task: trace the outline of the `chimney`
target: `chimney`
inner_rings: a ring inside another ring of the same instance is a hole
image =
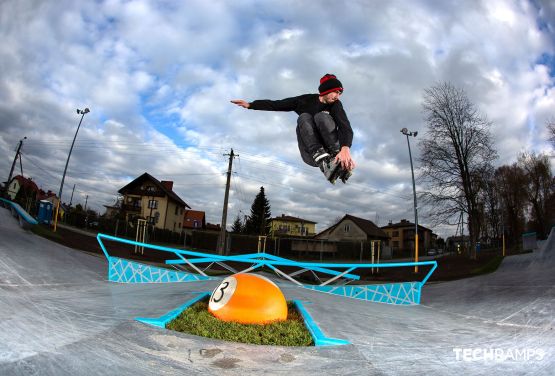
[[[161,183],[164,187],[170,191],[172,191],[173,185],[173,181],[161,181]]]

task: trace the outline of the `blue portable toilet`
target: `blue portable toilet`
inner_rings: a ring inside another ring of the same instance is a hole
[[[53,212],[53,204],[50,202],[46,200],[41,200],[39,203],[38,218],[37,218],[39,223],[51,224]]]

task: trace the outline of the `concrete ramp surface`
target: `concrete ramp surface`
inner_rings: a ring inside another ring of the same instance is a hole
[[[555,367],[555,273],[554,268],[555,234],[532,253],[506,258],[497,272],[483,276],[445,283],[428,284],[423,288],[421,305],[397,306],[356,300],[302,289],[289,284],[279,284],[288,300],[299,299],[306,303],[305,307],[327,336],[348,340],[352,345],[308,348],[257,346],[213,340],[155,328],[135,321],[134,317],[157,317],[181,305],[201,292],[211,291],[219,281],[191,282],[167,284],[120,284],[107,282],[107,263],[104,257],[73,250],[39,237],[21,228],[7,210],[0,209],[0,375],[194,375],[198,374],[291,375],[553,375]]]

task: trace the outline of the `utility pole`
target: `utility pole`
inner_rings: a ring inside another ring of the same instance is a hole
[[[85,215],[85,228],[87,228],[88,224],[88,216],[87,207],[88,199],[89,195],[86,195],[85,208],[84,207]]]
[[[21,155],[19,155],[20,169],[20,174],[23,178],[24,174],[23,176],[22,160]]]
[[[72,199],[74,194],[75,186],[76,186],[74,183],[71,196],[69,206],[70,208],[72,205]]]
[[[4,188],[4,193],[7,195],[9,185],[12,178],[13,171],[18,157],[20,156],[20,152],[22,145],[24,139],[25,141],[26,137],[23,138],[23,139],[19,141],[19,144],[17,148],[16,152],[10,171],[8,179]]]
[[[230,183],[232,168],[233,158],[238,155],[235,154],[232,148],[230,154],[224,154],[225,156],[229,156],[229,161],[228,166],[226,186],[224,200],[223,210],[221,224],[221,228],[218,245],[218,251],[221,256],[225,253],[226,233],[226,229],[227,213],[229,193]]]
[[[262,209],[262,215],[261,222],[260,235],[265,235],[265,227],[266,223],[265,218],[265,206],[263,206]]]

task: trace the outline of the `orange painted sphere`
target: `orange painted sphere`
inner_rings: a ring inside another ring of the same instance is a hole
[[[284,295],[276,284],[267,278],[255,274],[243,273],[239,273],[225,278],[213,292],[210,298],[208,308],[209,312],[217,318],[223,321],[228,321],[246,324],[264,324],[272,322],[286,320],[287,316],[287,304]]]

